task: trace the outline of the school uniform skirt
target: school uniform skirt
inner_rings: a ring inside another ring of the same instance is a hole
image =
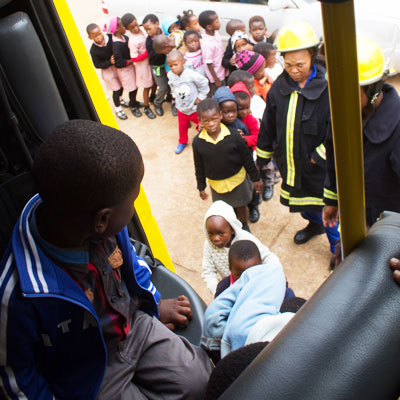
[[[153,85],[153,80],[148,58],[144,59],[144,60],[134,63],[135,72],[136,76],[136,84],[138,88],[151,88]]]
[[[222,200],[234,208],[245,206],[250,203],[253,193],[253,184],[248,175],[246,177],[242,183],[235,188],[231,192],[223,193],[218,193],[211,187],[211,193],[213,202],[218,200]]]
[[[118,91],[122,86],[121,82],[118,76],[117,69],[114,65],[104,69],[101,69],[101,75],[104,82],[108,91]]]
[[[118,77],[121,82],[122,86],[125,91],[129,92],[133,91],[137,89],[135,74],[135,72],[133,64],[129,64],[128,66],[121,68],[117,68]]]

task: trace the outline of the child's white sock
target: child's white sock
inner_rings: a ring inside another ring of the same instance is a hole
[[[115,111],[118,112],[122,111],[122,107],[120,106],[116,107],[115,106]]]

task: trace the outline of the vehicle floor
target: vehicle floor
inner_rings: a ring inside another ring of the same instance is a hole
[[[145,170],[143,186],[151,206],[152,211],[161,231],[178,274],[187,280],[208,305],[213,297],[206,287],[201,276],[201,265],[203,248],[205,237],[203,229],[203,218],[211,202],[211,194],[206,202],[200,199],[196,186],[191,142],[196,133],[193,124],[189,132],[189,144],[180,155],[175,155],[174,150],[178,143],[178,118],[171,115],[170,103],[164,103],[165,116],[150,120],[144,115],[139,118],[134,118],[129,109],[124,109],[129,118],[125,121],[117,120],[120,129],[131,136],[138,146],[144,158]],[[279,201],[280,184],[276,184],[273,199],[260,205],[261,219],[255,224],[250,224],[251,232],[273,251],[281,260],[289,285],[297,295],[308,299],[329,276],[328,268],[330,257],[329,245],[326,235],[321,235],[300,246],[296,245],[293,241],[294,234],[308,223],[298,214],[289,213],[288,208],[281,205]],[[89,51],[91,43],[88,39],[85,29],[88,24],[94,22],[102,26],[104,21],[99,0],[66,0],[70,8],[82,37]],[[400,77],[390,79],[400,91]],[[113,109],[110,93],[106,93]],[[124,97],[127,102],[129,97],[125,93]],[[209,187],[206,192],[210,194]]]

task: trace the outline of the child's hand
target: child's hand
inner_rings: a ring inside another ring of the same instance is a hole
[[[162,299],[159,303],[160,321],[166,325],[169,329],[173,330],[176,328],[186,328],[193,316],[189,299],[185,296],[182,295],[175,299]]]
[[[244,137],[244,131],[241,129],[237,129],[238,133],[243,137]]]
[[[267,82],[267,76],[262,77],[259,81],[258,81],[260,85],[261,86],[265,86]]]
[[[198,98],[197,97],[194,103],[194,105],[198,105],[199,104],[201,100]]]
[[[328,227],[332,228],[336,226],[338,222],[339,218],[338,213],[338,207],[336,206],[330,206],[328,205],[323,207],[322,218],[324,227]]]
[[[274,80],[271,76],[267,75],[267,81],[270,85],[271,84],[275,81]]]
[[[115,59],[113,54],[110,59],[110,62],[113,66],[115,63]]]
[[[261,179],[259,181],[253,182],[254,188],[256,192],[257,193],[261,192],[263,185],[263,183]]]
[[[218,79],[219,80],[215,80],[215,84],[217,88],[221,87],[222,86],[222,82]]]
[[[400,260],[396,258],[391,258],[389,262],[389,265],[390,267],[393,271],[393,276],[396,283],[400,285]]]
[[[200,196],[202,200],[207,200],[208,198],[208,194],[204,191],[206,190],[203,190],[199,192]]]
[[[229,61],[232,66],[235,66],[236,65],[235,60],[235,56],[233,56]]]

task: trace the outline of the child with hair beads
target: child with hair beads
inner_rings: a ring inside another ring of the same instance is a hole
[[[118,76],[115,64],[115,59],[112,50],[112,34],[108,34],[104,35],[100,28],[97,24],[91,23],[86,28],[89,39],[93,41],[93,43],[90,49],[90,54],[95,68],[101,69],[101,75],[107,89],[113,92],[112,98],[115,106],[116,116],[122,120],[126,120],[127,117],[120,105],[128,106],[120,100],[123,92],[123,88]]]
[[[147,35],[146,41],[145,43],[147,52],[149,56],[149,62],[153,79],[156,84],[157,84],[158,88],[154,101],[155,113],[160,116],[164,115],[164,112],[162,108],[162,104],[168,91],[168,81],[165,69],[166,58],[165,54],[159,54],[154,51],[153,46],[153,40],[155,36],[161,34],[162,32],[160,28],[158,17],[153,14],[149,14],[144,17],[142,25],[146,31]]]
[[[264,57],[265,61],[265,70],[267,77],[268,82],[272,84],[276,79],[283,71],[283,67],[278,61],[276,55],[276,48],[271,43],[263,42],[259,42],[254,46],[253,50],[258,53],[259,53]]]
[[[249,32],[253,40],[253,43],[266,42],[273,44],[277,35],[278,31],[279,30],[275,30],[271,35],[267,30],[264,18],[260,16],[254,16],[249,19]]]
[[[217,297],[207,308],[204,317],[204,323],[201,343],[202,347],[210,351],[221,351],[221,359],[230,352],[244,346],[253,326],[267,316],[277,316],[285,296],[286,286],[286,279],[281,264],[277,262],[262,262],[259,250],[254,242],[250,240],[239,240],[232,244],[229,250],[229,267],[232,271],[234,283]]]
[[[152,119],[156,118],[150,107],[149,98],[150,91],[153,86],[153,81],[147,52],[145,43],[147,35],[140,27],[138,22],[134,15],[127,13],[121,19],[123,25],[131,34],[128,42],[128,46],[130,50],[130,56],[134,64],[137,88],[143,88],[143,92],[144,112],[148,118]]]
[[[140,103],[136,100],[137,90],[135,72],[131,58],[128,43],[129,38],[125,35],[126,30],[122,23],[120,18],[116,17],[112,17],[109,22],[109,31],[112,35],[112,47],[118,76],[122,84],[123,88],[129,92],[129,103],[132,113],[135,117],[141,117],[142,115],[139,109]]]
[[[199,123],[197,112],[197,104],[202,100],[206,98],[209,91],[208,80],[203,76],[191,69],[184,67],[186,61],[181,52],[177,50],[173,50],[167,55],[167,60],[170,70],[168,73],[168,78],[171,89],[172,95],[175,99],[176,103],[178,117],[179,131],[179,143],[175,150],[175,154],[179,154],[186,148],[188,141],[188,135],[189,123],[192,122],[198,125]]]
[[[226,46],[222,61],[222,65],[228,70],[229,74],[236,70],[236,67],[234,55],[234,50],[232,46],[232,42],[231,38],[236,31],[240,31],[245,33],[245,26],[244,22],[238,19],[232,19],[227,23],[226,28],[226,32],[230,37]]]
[[[267,82],[267,77],[265,71],[265,62],[264,58],[261,54],[251,51],[246,50],[242,50],[235,55],[236,64],[238,68],[249,72],[253,74],[255,80],[254,85],[256,90],[256,94],[263,98],[264,101],[266,101],[266,97],[269,90],[271,86],[271,84]]]
[[[207,99],[200,102],[197,107],[198,117],[203,129],[194,139],[192,145],[193,149],[197,187],[202,200],[206,200],[209,196],[205,191],[207,178],[211,188],[212,200],[223,200],[234,207],[243,226],[248,229],[246,205],[251,201],[253,189],[252,181],[257,192],[261,189],[261,183],[258,171],[253,161],[252,156],[245,143],[236,129],[229,129],[221,123],[222,115],[218,102],[213,99]],[[249,174],[251,179],[246,175]]]
[[[255,243],[261,255],[261,260],[263,264],[272,263],[276,263],[280,264],[278,257],[263,244],[252,234],[242,228],[242,224],[238,219],[232,207],[223,201],[216,201],[209,208],[204,218],[204,231],[206,238],[204,245],[202,264],[202,276],[209,290],[214,294],[220,279],[230,275],[228,256],[229,249],[232,244],[240,240],[250,240]]]
[[[206,76],[206,74],[202,54],[200,40],[200,35],[197,31],[193,30],[187,30],[184,35],[185,44],[188,50],[184,56],[186,61],[185,68],[189,68],[199,73],[204,76]]]
[[[201,28],[198,21],[198,17],[194,14],[192,10],[182,11],[182,16],[178,15],[177,18],[181,27],[184,31],[193,30],[194,30],[199,33],[201,32]]]
[[[224,85],[226,76],[228,72],[222,64],[222,60],[224,53],[224,48],[222,39],[218,32],[221,26],[219,18],[215,11],[209,10],[205,10],[199,16],[199,24],[206,31],[202,36],[202,41],[201,45],[204,63],[206,67],[206,74],[210,82],[210,86],[211,94],[214,94],[217,88]]]

